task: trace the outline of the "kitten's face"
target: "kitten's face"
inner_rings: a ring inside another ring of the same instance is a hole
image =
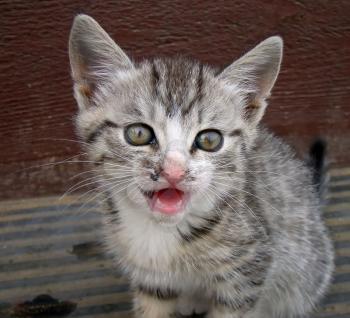
[[[99,173],[103,180],[101,189],[122,209],[132,209],[164,224],[176,224],[187,216],[201,216],[214,209],[220,209],[219,204],[234,189],[238,190],[242,181],[240,174],[244,167],[244,152],[255,135],[256,127],[266,107],[265,98],[269,94],[278,72],[281,55],[281,39],[270,38],[220,73],[206,66],[182,59],[158,59],[134,65],[124,53],[90,17],[78,16],[72,29],[70,41],[70,56],[75,88],[75,95],[80,107],[77,123],[79,135],[87,141],[90,158],[99,164]]]
[[[97,106],[81,113],[78,121],[83,136],[87,139],[99,129],[100,133],[90,144],[89,151],[92,160],[101,162],[107,191],[120,202],[138,208],[141,213],[147,213],[156,220],[166,223],[177,223],[188,213],[200,213],[212,208],[218,197],[224,197],[228,178],[243,164],[241,157],[247,126],[242,119],[239,110],[243,101],[239,94],[234,94],[229,90],[224,82],[217,79],[212,69],[184,60],[156,60],[152,62],[147,62],[131,70],[115,73],[109,84],[104,86],[96,102]],[[111,124],[101,127],[106,121]],[[232,104],[238,107],[232,109]]]

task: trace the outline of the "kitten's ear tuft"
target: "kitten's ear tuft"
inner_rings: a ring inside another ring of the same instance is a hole
[[[84,14],[81,14],[75,17],[70,33],[69,44],[69,54],[72,76],[75,83],[75,94],[80,108],[85,108],[90,106],[96,89],[100,83],[107,79],[110,74],[116,71],[133,67],[132,63],[126,54],[122,50],[110,37],[94,19]]]
[[[263,116],[266,106],[266,100],[269,96],[273,87],[279,72],[282,58],[283,44],[282,38],[278,36],[273,36],[265,40],[243,56],[223,70],[223,71],[218,77],[230,83],[236,85],[246,93],[246,97],[247,103],[244,112],[245,117],[250,123],[257,124]]]

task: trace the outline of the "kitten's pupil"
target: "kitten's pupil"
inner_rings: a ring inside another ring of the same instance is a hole
[[[210,140],[209,136],[208,135],[206,136],[205,137],[204,143],[205,145],[210,147],[210,146],[213,142],[213,140]]]

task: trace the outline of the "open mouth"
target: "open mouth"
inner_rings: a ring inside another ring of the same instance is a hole
[[[183,211],[187,202],[187,195],[182,191],[178,189],[174,188],[167,188],[157,191],[142,191],[146,198],[151,210],[155,212],[158,212],[169,215],[174,215]]]

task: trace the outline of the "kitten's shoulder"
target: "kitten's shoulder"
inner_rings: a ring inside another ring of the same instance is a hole
[[[287,175],[293,176],[294,179],[298,179],[304,183],[309,183],[311,180],[311,172],[305,160],[299,157],[295,149],[280,137],[277,136],[270,131],[265,127],[262,126],[257,137],[255,147],[255,153],[252,158],[256,157],[255,163],[264,166],[264,169]]]
[[[255,142],[255,151],[263,153],[267,157],[272,159],[279,160],[286,158],[297,159],[296,152],[289,144],[280,137],[276,135],[267,128],[263,126],[261,126]]]

